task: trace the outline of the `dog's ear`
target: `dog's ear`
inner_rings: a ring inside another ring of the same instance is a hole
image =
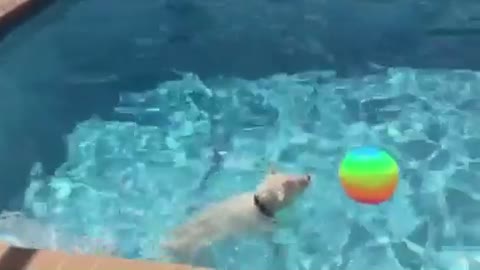
[[[282,190],[266,190],[258,192],[256,194],[257,198],[258,197],[261,202],[270,207],[275,207],[279,202],[283,202],[285,199],[285,192]]]
[[[274,164],[271,162],[269,164],[268,170],[268,174],[272,174],[272,175],[277,173],[277,169],[276,169]]]
[[[282,183],[283,188],[286,190],[292,190],[296,185],[295,180],[288,179]]]
[[[285,200],[285,193],[284,191],[280,191],[280,190],[276,192],[277,199],[280,203],[281,202]]]

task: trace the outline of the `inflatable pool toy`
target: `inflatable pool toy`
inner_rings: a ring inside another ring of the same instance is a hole
[[[339,178],[346,194],[355,201],[368,204],[378,204],[388,200],[392,197],[396,189],[399,177],[399,168],[396,161],[385,151],[374,147],[361,147],[352,150],[347,153],[340,164],[339,171]]]

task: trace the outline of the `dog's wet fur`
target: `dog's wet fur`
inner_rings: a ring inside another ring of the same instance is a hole
[[[200,252],[214,242],[237,236],[243,233],[254,232],[271,232],[275,224],[275,213],[283,209],[288,206],[310,185],[311,179],[310,175],[302,175],[286,174],[270,169],[262,181],[257,187],[255,191],[239,194],[222,201],[213,204],[200,211],[194,216],[182,225],[176,228],[169,236],[167,241],[162,245],[169,257],[178,262],[182,262],[191,263]]]

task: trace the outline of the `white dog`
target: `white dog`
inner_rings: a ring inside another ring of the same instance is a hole
[[[299,195],[309,186],[311,179],[310,175],[293,175],[285,174],[270,170],[262,182],[257,188],[256,191],[240,194],[208,207],[189,220],[184,224],[173,231],[169,240],[163,246],[166,250],[168,254],[178,260],[190,262],[197,256],[199,251],[214,242],[244,233],[257,231],[271,231],[275,222],[275,213],[289,205]]]

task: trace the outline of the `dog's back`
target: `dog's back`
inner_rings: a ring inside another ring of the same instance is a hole
[[[263,231],[272,229],[273,217],[275,212],[285,207],[299,194],[307,187],[310,181],[310,176],[306,175],[289,175],[270,172],[258,188],[255,193],[251,192],[239,194],[226,200],[209,206],[184,224],[173,231],[170,240],[166,242],[163,246],[170,255],[182,261],[192,261],[198,251],[217,241],[251,231]]]
[[[259,214],[253,202],[253,193],[243,193],[218,203],[213,204],[202,211],[187,222],[173,231],[171,236],[171,240],[164,245],[168,252],[177,257],[193,257],[198,250],[207,246],[216,241],[227,238],[230,236],[245,232],[256,230],[267,225],[270,221]]]

